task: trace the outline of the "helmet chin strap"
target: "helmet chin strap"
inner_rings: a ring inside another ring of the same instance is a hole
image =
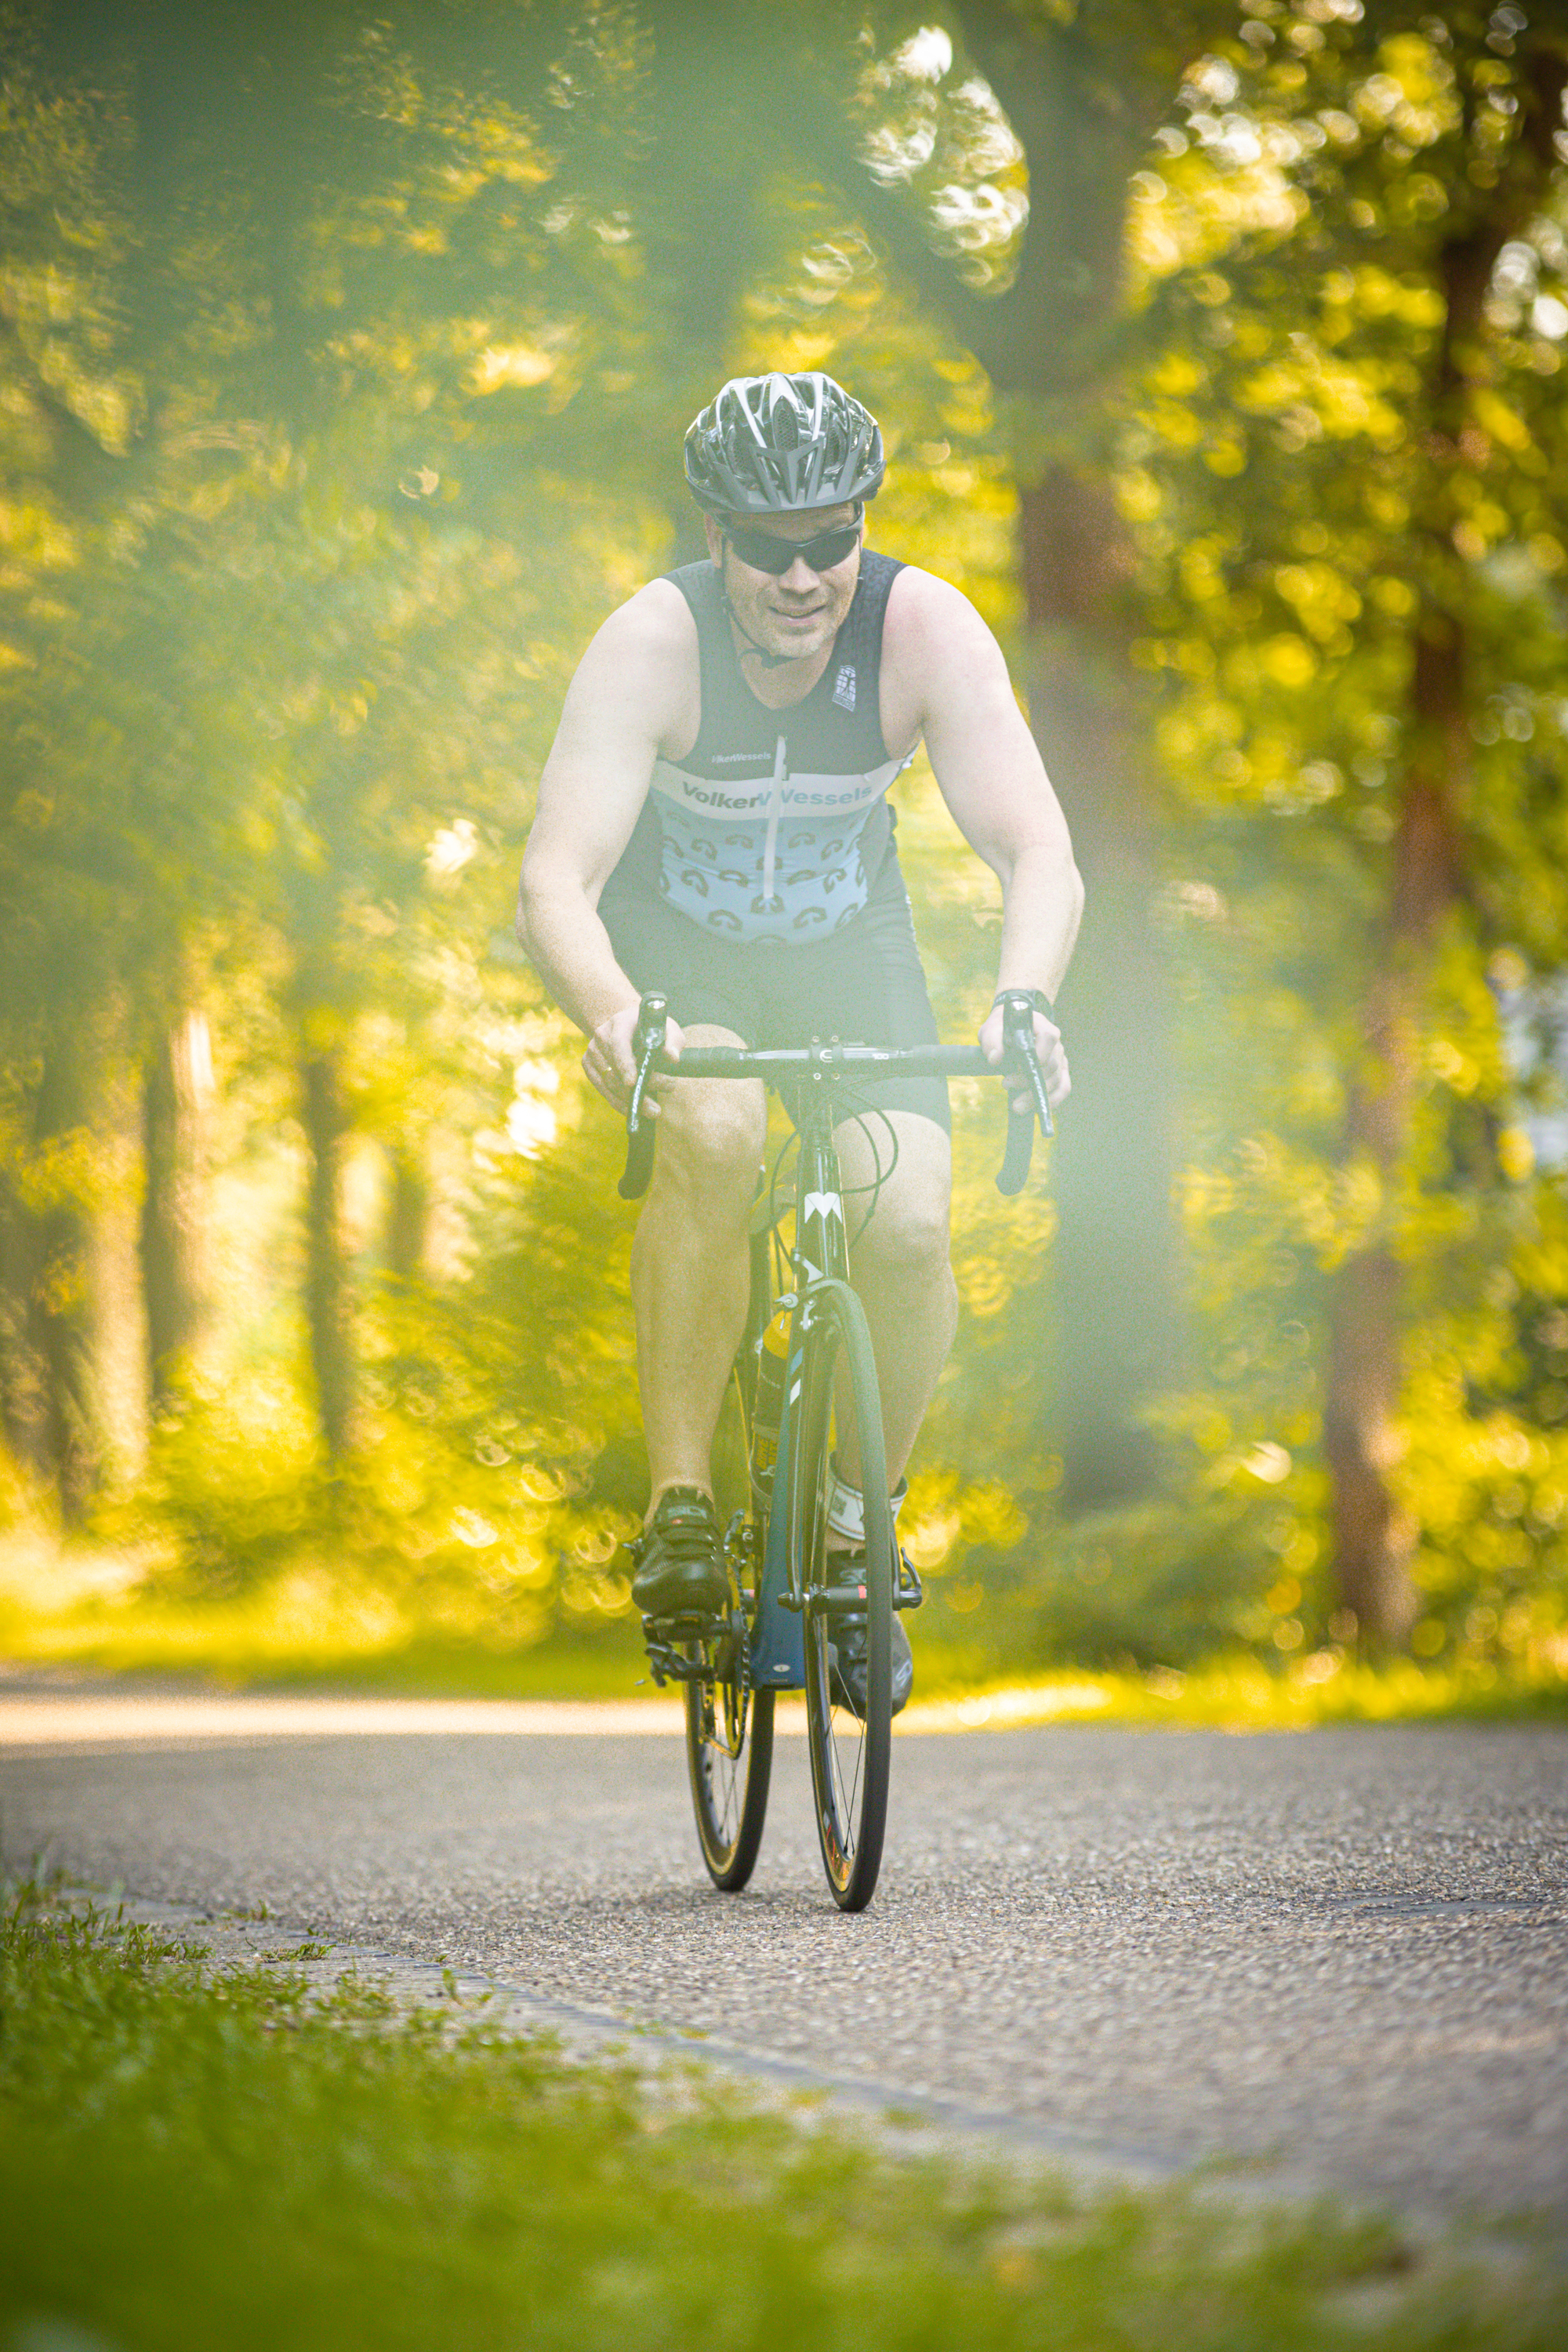
[[[725,568],[721,565],[721,593],[726,613],[734,628],[746,641],[752,652],[742,655],[741,659],[754,658],[770,669],[790,665],[800,657],[795,655],[777,653],[762,645],[745,626],[736,611],[729,593]]]
[[[742,653],[741,659],[754,658],[769,669],[790,665],[798,656],[776,653],[764,646],[752,635],[737,614],[726,590],[724,593],[725,609],[731,623],[739,634],[747,640],[749,651]]]

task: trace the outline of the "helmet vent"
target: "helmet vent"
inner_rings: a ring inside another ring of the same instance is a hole
[[[731,380],[687,432],[685,450],[685,476],[698,501],[711,512],[763,513],[815,510],[870,499],[880,487],[885,463],[881,435],[873,416],[828,376],[818,373],[793,376],[777,372],[764,376]]]

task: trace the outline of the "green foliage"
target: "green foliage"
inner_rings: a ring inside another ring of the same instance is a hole
[[[1230,2209],[1215,2191],[1078,2190],[1052,2178],[909,2152],[686,2075],[652,2078],[626,2063],[570,2063],[543,2042],[503,2039],[464,2002],[400,2015],[376,1986],[347,1974],[323,1997],[297,1968],[203,1970],[191,1947],[28,1887],[9,1889],[0,1935],[1,2320],[20,2342],[88,2329],[130,2352],[189,2346],[550,2346],[850,2347],[865,2341],[868,2308],[889,2346],[1217,2347],[1332,2347],[1364,2343],[1363,2304],[1388,2347],[1542,2347],[1561,2339],[1561,2282],[1417,2248],[1385,2221]]]
[[[241,11],[185,66],[177,8],[74,26],[43,1],[19,8],[1,113],[0,706],[17,782],[0,810],[0,1313],[12,1450],[37,1462],[41,1325],[89,1308],[92,1251],[61,1227],[132,1230],[133,1094],[154,1036],[199,1003],[216,1036],[217,1083],[195,1153],[208,1323],[161,1398],[142,1474],[100,1500],[101,1529],[157,1557],[163,1598],[246,1602],[300,1570],[393,1628],[514,1648],[626,1619],[616,1549],[641,1501],[614,1125],[575,1074],[576,1045],[508,947],[511,875],[565,679],[601,614],[689,544],[675,457],[681,425],[731,366],[827,365],[885,413],[893,462],[874,538],[962,583],[1022,655],[1016,483],[1054,460],[1105,473],[1130,535],[1129,665],[1147,690],[1167,948],[1179,997],[1188,1360],[1158,1409],[1164,1488],[1133,1516],[1063,1526],[1045,1370],[1054,1219],[1047,1197],[999,1204],[989,1108],[960,1100],[955,1244],[963,1325],[916,1463],[908,1533],[931,1590],[927,1638],[972,1646],[982,1614],[1014,1660],[1175,1663],[1242,1643],[1277,1664],[1339,1648],[1321,1442],[1326,1304],[1335,1270],[1380,1238],[1408,1269],[1407,1386],[1394,1480],[1421,1530],[1419,1652],[1466,1670],[1560,1656],[1568,1601],[1568,1279],[1562,1176],[1530,1160],[1557,1078],[1505,1048],[1500,1003],[1522,1032],[1564,957],[1568,755],[1561,673],[1568,460],[1560,380],[1568,292],[1564,174],[1521,131],[1551,40],[1478,13],[1298,5],[957,10],[941,36],[901,7],[778,28],[759,11],[321,10],[285,44]],[[1455,770],[1465,872],[1420,1016],[1413,1129],[1394,1179],[1342,1148],[1403,791],[1416,760],[1409,688],[1424,615],[1457,616],[1468,651]],[[901,838],[943,1031],[961,1035],[990,998],[995,896],[917,770],[903,785]],[[1507,204],[1456,390],[1438,368],[1450,249]],[[1061,247],[1060,350],[1016,327]],[[322,1433],[321,1366],[348,1365],[352,1425]],[[1040,123],[1073,109],[1093,204]],[[308,1072],[331,1065],[331,1132],[303,1132]],[[300,1307],[324,1253],[348,1301]],[[313,1226],[304,1212],[311,1155],[330,1170]]]
[[[1492,20],[1451,10],[1414,28],[1269,5],[1193,68],[1134,210],[1134,244],[1163,331],[1127,438],[1120,493],[1143,552],[1146,630],[1133,654],[1163,685],[1159,739],[1173,793],[1168,919],[1184,999],[1189,1156],[1182,1192],[1194,1303],[1194,1394],[1166,1417],[1193,1438],[1202,1492],[1229,1486],[1249,1449],[1265,1448],[1281,1481],[1259,1524],[1297,1569],[1307,1643],[1329,1619],[1316,1454],[1328,1279],[1368,1246],[1389,1246],[1408,1271],[1407,1390],[1392,1475],[1421,1534],[1419,1652],[1505,1657],[1498,1635],[1551,1641],[1566,1601],[1552,1517],[1560,1463],[1554,1433],[1521,1412],[1520,1341],[1551,1308],[1561,1178],[1531,1175],[1519,1061],[1504,1050],[1498,999],[1562,957],[1560,840],[1568,752],[1557,706],[1564,507],[1558,337],[1562,193],[1511,131],[1533,64]],[[1412,1049],[1418,1069],[1411,1137],[1394,1181],[1342,1146],[1349,1096],[1370,1067],[1360,1020],[1371,983],[1398,952],[1383,923],[1406,793],[1435,753],[1410,701],[1412,670],[1443,627],[1465,646],[1458,730],[1440,752],[1457,827],[1440,851],[1457,893]],[[1447,319],[1459,360],[1438,349]]]

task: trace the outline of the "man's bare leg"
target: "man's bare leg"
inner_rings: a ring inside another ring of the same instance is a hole
[[[897,1130],[898,1161],[868,1223],[864,1221],[869,1192],[852,1198],[856,1189],[872,1182],[876,1165],[865,1130],[853,1124],[839,1127],[837,1139],[844,1177],[852,1275],[870,1328],[880,1388],[889,1487],[901,1477],[956,1332],[958,1300],[950,1260],[951,1145],[947,1134],[933,1121],[909,1111],[868,1116],[867,1125],[883,1167],[891,1156],[884,1117]],[[838,1465],[847,1480],[858,1484],[858,1459],[843,1458]]]
[[[638,1374],[651,1481],[650,1509],[670,1486],[693,1486],[711,1497],[711,1447],[723,1397],[744,1326],[749,1287],[747,1231],[757,1168],[765,1147],[766,1108],[763,1087],[750,1082],[669,1080],[661,1087],[655,1174],[637,1231],[632,1255],[632,1290],[637,1320]],[[713,1024],[686,1028],[688,1045],[741,1044],[733,1033]]]

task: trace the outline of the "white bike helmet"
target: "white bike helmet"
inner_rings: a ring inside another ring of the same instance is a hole
[[[807,512],[873,498],[881,485],[886,463],[880,429],[868,412],[825,373],[773,373],[731,380],[686,432],[684,457],[686,479],[698,503],[711,513],[740,515]]]

